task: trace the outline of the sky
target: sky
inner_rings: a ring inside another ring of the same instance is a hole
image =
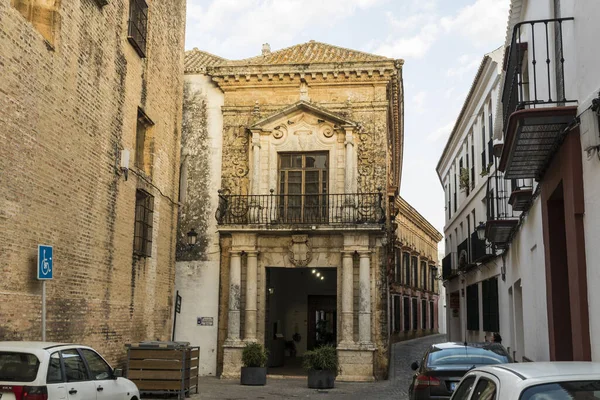
[[[484,54],[491,52],[504,44],[510,0],[188,0],[186,38],[186,50],[197,48],[228,59],[239,59],[260,55],[262,43],[269,43],[272,51],[312,40],[404,60],[404,151],[401,195],[442,233],[444,226],[444,194],[435,169]]]

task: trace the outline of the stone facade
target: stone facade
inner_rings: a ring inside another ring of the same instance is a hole
[[[149,1],[147,38],[144,59],[128,40],[129,0],[115,0],[102,7],[95,0],[27,2],[18,0],[1,0],[0,5],[0,126],[0,251],[3,272],[0,283],[0,340],[38,340],[42,339],[41,318],[41,283],[36,280],[37,244],[54,245],[54,280],[47,282],[47,341],[84,343],[95,347],[114,363],[122,362],[126,354],[124,344],[144,340],[170,340],[172,326],[177,203],[182,105],[185,1]],[[154,197],[150,257],[133,256],[136,197],[138,188]],[[136,144],[138,117],[145,123],[145,140]],[[127,175],[121,168],[123,150],[129,150],[131,158]]]
[[[415,209],[405,200],[399,196],[396,203],[399,212],[396,218],[398,225],[394,256],[394,267],[390,270],[391,318],[391,340],[394,342],[439,332],[439,310],[438,306],[440,290],[438,254],[438,244],[442,239],[442,235]]]
[[[402,62],[312,41],[271,53],[267,47],[260,56],[244,60],[229,61],[195,49],[186,53],[186,88],[185,121],[198,121],[184,128],[182,153],[187,160],[184,165],[188,175],[182,182],[186,196],[180,217],[179,235],[182,239],[191,228],[198,230],[200,241],[196,246],[181,249],[177,263],[178,285],[198,307],[183,314],[177,323],[177,338],[197,343],[217,334],[202,364],[215,366],[206,369],[205,373],[231,377],[239,376],[242,348],[246,342],[257,341],[269,345],[274,334],[271,322],[270,275],[288,270],[303,271],[318,270],[336,275],[337,346],[341,369],[339,380],[368,380],[385,377],[388,369],[387,256],[382,240],[389,228],[400,181],[402,149]],[[282,155],[326,154],[326,172],[319,177],[321,203],[317,217],[307,218],[308,203],[295,210],[284,202],[291,201],[281,174]],[[197,312],[209,313],[215,323],[214,327],[194,326]],[[299,318],[296,330],[307,340],[307,318]],[[203,290],[218,284],[219,291],[205,298]],[[195,291],[178,276],[200,283]],[[204,155],[212,160],[204,168],[200,159]],[[303,216],[289,217],[300,209]],[[291,340],[291,332],[285,332],[286,340]]]

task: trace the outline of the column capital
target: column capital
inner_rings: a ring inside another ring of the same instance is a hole
[[[345,258],[349,258],[354,256],[356,252],[356,250],[341,250],[342,256]]]
[[[243,251],[249,256],[255,257],[258,256],[260,252],[257,250],[251,250],[247,251]]]
[[[359,250],[357,251],[358,253],[360,258],[366,258],[370,257],[373,252],[372,250]]]
[[[241,250],[229,250],[229,254],[233,256],[241,256],[241,255],[243,251]]]

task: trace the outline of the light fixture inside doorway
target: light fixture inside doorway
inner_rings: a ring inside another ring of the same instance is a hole
[[[320,271],[319,273],[318,271],[316,274],[317,277],[320,277],[321,275]]]
[[[320,279],[323,280],[324,280],[324,276],[321,276]]]
[[[315,270],[317,269],[313,269],[312,272],[314,274],[316,274],[317,271]]]

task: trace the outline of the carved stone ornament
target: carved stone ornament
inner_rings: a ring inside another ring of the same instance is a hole
[[[287,131],[287,127],[284,125],[279,125],[273,129],[272,134],[275,139],[281,139]]]
[[[289,251],[288,256],[290,261],[294,266],[299,267],[305,267],[309,264],[312,259],[312,246],[308,235],[292,235],[292,239],[289,245]]]

